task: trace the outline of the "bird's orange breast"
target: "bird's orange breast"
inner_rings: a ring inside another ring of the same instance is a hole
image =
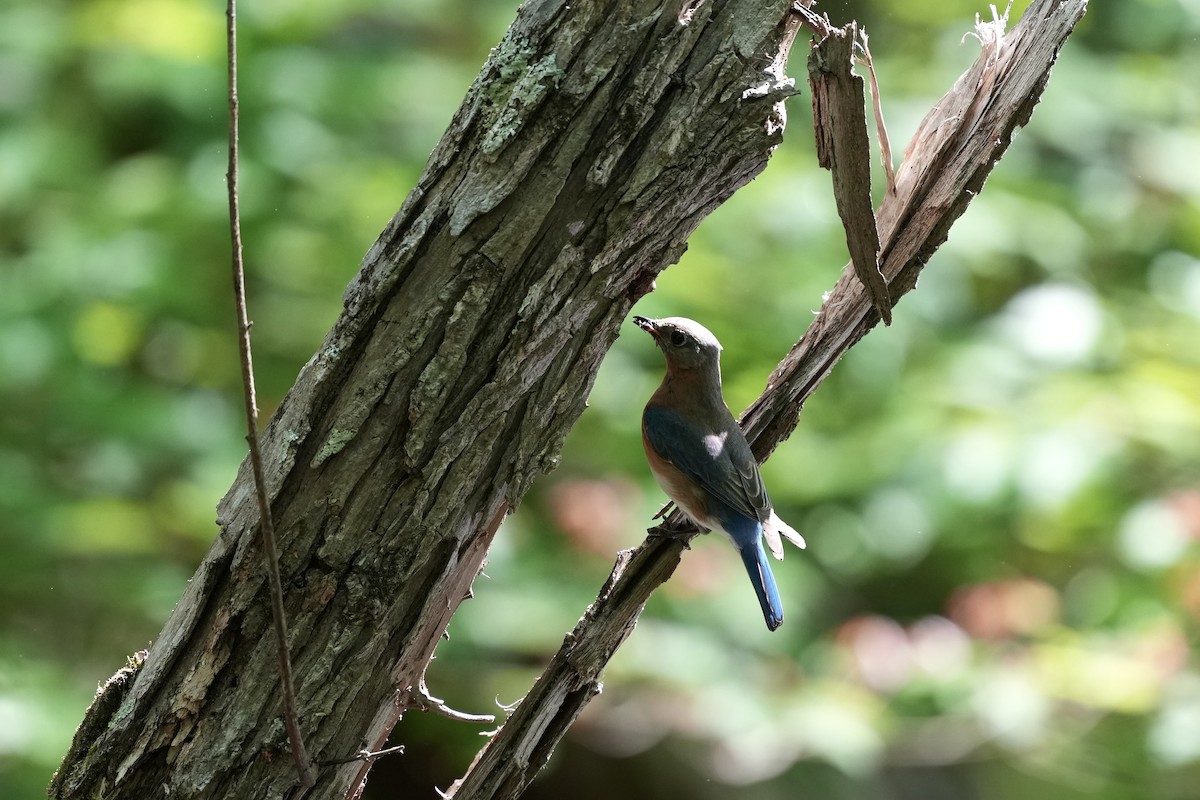
[[[642,439],[651,472],[662,489],[691,519],[703,528],[713,529],[715,526],[708,513],[707,506],[707,493],[685,474],[657,452],[646,434],[644,421]]]

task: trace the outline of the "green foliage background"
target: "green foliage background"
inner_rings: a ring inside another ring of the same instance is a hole
[[[529,796],[570,797],[1187,798],[1200,786],[1200,679],[1195,642],[1200,606],[1200,121],[1200,7],[1195,0],[1096,2],[1062,55],[1041,105],[888,328],[875,331],[840,363],[764,471],[777,508],[810,542],[776,568],[789,618],[768,635],[733,551],[712,536],[698,542],[608,671],[605,689]],[[17,0],[0,9],[0,798],[40,796],[97,685],[154,637],[216,531],[213,510],[244,453],[225,226],[223,8],[211,0]],[[241,6],[244,218],[261,407],[272,410],[338,313],[342,288],[410,187],[472,78],[516,12],[513,0],[288,3],[266,0]],[[473,601],[463,606],[430,674],[431,689],[454,706],[479,713],[519,699],[604,580],[617,549],[635,544],[663,499],[646,472],[638,439],[639,408],[661,377],[660,355],[633,326],[611,351],[558,470],[543,480],[501,532]],[[847,260],[826,174],[814,166],[807,88],[791,102],[788,134],[766,173],[707,220],[637,312],[699,318],[725,342],[726,397],[736,412],[756,396]],[[965,34],[982,5],[961,0],[822,3],[836,24],[857,18],[869,32],[896,149],[979,49]],[[450,783],[481,743],[474,728],[418,717],[403,721],[394,738],[410,751],[376,768],[374,797]],[[790,71],[804,80],[802,45]]]

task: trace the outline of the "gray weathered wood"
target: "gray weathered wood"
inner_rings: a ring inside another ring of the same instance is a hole
[[[796,90],[782,70],[797,25],[785,0],[727,0],[718,4],[648,0],[531,0],[493,51],[405,203],[368,254],[345,295],[345,310],[263,432],[262,451],[277,530],[301,721],[319,775],[307,798],[344,797],[365,781],[367,762],[341,763],[361,750],[379,748],[404,710],[420,706],[421,678],[446,625],[483,564],[492,535],[538,474],[550,469],[629,307],[684,250],[686,239],[702,218],[763,169],[785,126],[782,100]],[[53,798],[272,798],[287,795],[296,780],[279,715],[277,678],[250,473],[245,464],[219,509],[220,533],[149,652],[100,690],[50,788]]]

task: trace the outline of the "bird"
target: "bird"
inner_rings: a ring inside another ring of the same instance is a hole
[[[776,559],[784,558],[781,536],[803,549],[806,545],[802,536],[775,514],[751,448],[723,399],[720,368],[721,345],[715,336],[700,323],[681,317],[654,319],[634,315],[633,322],[652,337],[666,358],[666,376],[646,405],[642,417],[643,444],[651,472],[662,489],[693,523],[703,530],[719,530],[736,546],[751,580],[769,630],[774,631],[783,623],[782,600],[764,548],[764,541]]]

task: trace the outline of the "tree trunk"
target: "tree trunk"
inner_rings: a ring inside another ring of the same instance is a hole
[[[762,170],[783,132],[783,99],[795,91],[783,68],[798,22],[785,0],[703,2],[529,0],[484,67],[409,197],[369,253],[345,296],[345,310],[274,415],[261,439],[277,530],[302,727],[319,778],[306,797],[344,797],[363,783],[368,762],[346,760],[381,745],[404,710],[422,705],[422,676],[441,634],[481,568],[495,530],[537,475],[552,467],[563,440],[582,410],[597,369],[629,308],[680,255],[699,220]],[[250,471],[245,463],[218,509],[221,532],[153,646],[107,683],[89,709],[49,791],[53,798],[267,798],[285,796],[297,782],[280,716],[277,668]]]

